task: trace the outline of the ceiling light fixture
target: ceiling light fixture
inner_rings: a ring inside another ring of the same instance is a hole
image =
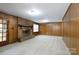
[[[28,14],[34,16],[38,16],[40,13],[38,10],[34,9],[31,10],[30,11],[29,9]]]

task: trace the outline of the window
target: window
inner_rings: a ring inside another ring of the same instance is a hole
[[[7,38],[6,34],[7,36],[7,21],[5,20],[0,19],[0,42],[6,41],[6,36]]]
[[[33,24],[33,32],[38,32],[39,30],[39,25],[37,24]]]

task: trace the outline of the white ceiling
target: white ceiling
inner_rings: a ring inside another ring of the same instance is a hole
[[[68,3],[0,3],[0,11],[2,11],[13,15],[18,16],[29,19],[31,20],[39,23],[43,20],[47,20],[47,22],[57,22],[62,20],[62,18],[64,15],[67,9],[70,4]],[[28,12],[28,11],[32,9],[35,9],[39,11],[40,13],[40,15],[36,16],[29,15]]]

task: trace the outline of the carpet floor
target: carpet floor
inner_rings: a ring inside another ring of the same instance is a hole
[[[33,38],[22,42],[18,42],[13,44],[5,45],[7,46],[0,47],[0,55],[70,55],[69,49],[67,47],[62,38],[63,37],[55,36],[51,36],[43,35],[39,35]]]

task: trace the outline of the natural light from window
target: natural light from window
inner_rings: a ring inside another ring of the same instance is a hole
[[[38,32],[39,30],[39,25],[37,24],[33,24],[33,32]]]

